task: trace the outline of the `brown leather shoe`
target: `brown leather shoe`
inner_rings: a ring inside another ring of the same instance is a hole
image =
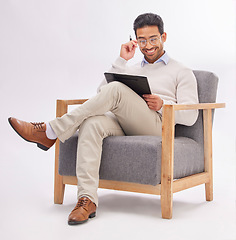
[[[96,206],[89,198],[85,197],[81,197],[78,201],[75,207],[70,214],[68,218],[68,224],[71,225],[75,225],[87,222],[88,220],[88,218],[92,218],[96,216]]]
[[[29,142],[36,143],[38,147],[46,151],[56,142],[56,138],[55,140],[48,139],[46,135],[46,124],[42,122],[43,123],[30,123],[23,121],[10,117],[8,120],[13,129],[17,132],[19,136],[20,136],[25,140]]]

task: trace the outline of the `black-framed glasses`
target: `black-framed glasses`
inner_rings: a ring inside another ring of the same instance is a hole
[[[159,37],[154,37],[147,39],[149,40],[143,39],[138,39],[137,42],[138,40],[138,45],[143,48],[144,47],[147,45],[147,41],[148,42],[152,45],[154,46],[158,44],[158,43],[161,38],[161,36]]]

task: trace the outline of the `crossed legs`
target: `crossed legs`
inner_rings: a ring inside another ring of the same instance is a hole
[[[69,138],[79,129],[78,147],[77,154],[77,165],[76,172],[78,180],[78,201],[68,218],[68,224],[72,225],[86,222],[90,218],[96,217],[96,207],[98,203],[97,191],[99,179],[99,170],[101,158],[103,139],[109,136],[136,135],[155,135],[160,136],[162,125],[159,113],[149,109],[145,101],[125,85],[117,82],[113,82],[102,87],[100,92],[94,97],[72,111],[46,124],[44,122],[38,123],[30,123],[13,118],[9,118],[9,122],[15,131],[24,139],[29,142],[36,143],[38,147],[44,150],[48,150],[55,142],[57,136],[63,142]],[[53,139],[49,139],[48,131],[53,133]],[[110,110],[113,114],[111,117],[107,114]]]
[[[74,110],[67,114],[50,122],[51,126],[60,140],[63,142],[70,137],[79,129],[78,147],[77,156],[77,166],[76,170],[78,181],[78,199],[82,196],[87,196],[97,205],[98,203],[97,192],[99,177],[99,171],[101,156],[103,139],[108,136],[120,135],[161,135],[161,122],[160,115],[156,112],[149,109],[145,101],[125,85],[117,82],[113,82],[104,86],[98,94]],[[116,117],[111,117],[105,114],[110,110]]]

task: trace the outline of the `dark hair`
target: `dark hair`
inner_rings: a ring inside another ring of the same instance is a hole
[[[146,14],[142,14],[137,17],[134,22],[133,27],[134,30],[137,37],[136,31],[138,28],[142,28],[146,26],[157,26],[161,35],[164,33],[164,24],[162,19],[159,15],[151,13],[144,13]]]

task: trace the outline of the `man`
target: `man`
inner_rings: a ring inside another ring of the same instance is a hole
[[[101,156],[103,139],[108,136],[117,135],[153,135],[160,136],[162,127],[162,108],[164,104],[191,104],[198,103],[198,98],[196,80],[192,71],[169,57],[164,50],[164,43],[168,35],[164,31],[162,18],[155,14],[150,13],[138,16],[134,23],[134,28],[136,39],[122,45],[119,57],[112,66],[111,72],[141,75],[147,76],[152,94],[146,95],[142,98],[126,86],[118,82],[114,82],[107,84],[105,80],[99,85],[98,94],[71,112],[48,123],[29,123],[12,118],[9,119],[10,124],[19,135],[27,141],[37,143],[38,147],[47,150],[54,144],[58,137],[62,143],[69,138],[79,129],[76,173],[78,180],[78,202],[70,214],[68,220],[68,224],[72,225],[86,222],[90,218],[95,217],[98,203],[97,191],[99,179],[99,171]],[[189,111],[178,111],[175,118],[176,124],[193,125],[197,118],[198,112],[194,110]],[[142,62],[131,67],[126,65],[128,60],[132,59],[138,46],[144,57]],[[105,114],[110,111],[115,115],[113,116]]]

